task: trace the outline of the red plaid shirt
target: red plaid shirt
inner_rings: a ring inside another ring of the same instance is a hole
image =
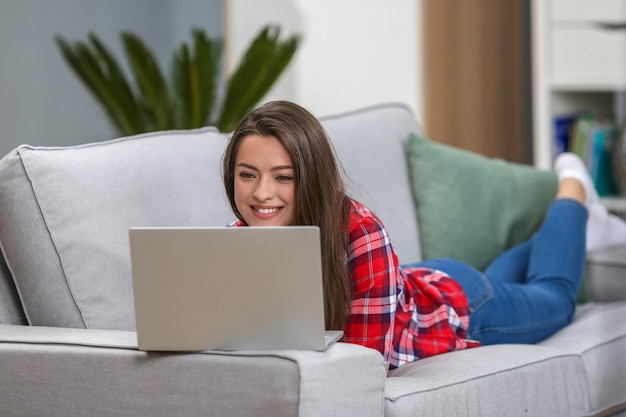
[[[378,350],[392,368],[426,357],[455,350],[478,346],[477,342],[464,339],[469,323],[467,300],[461,286],[445,273],[425,268],[412,268],[400,269],[397,258],[385,228],[380,220],[364,206],[352,201],[349,230],[350,242],[347,252],[347,263],[352,280],[353,290],[351,312],[345,327],[342,341],[361,345]]]

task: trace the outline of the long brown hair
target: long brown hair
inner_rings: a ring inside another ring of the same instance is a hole
[[[244,220],[235,205],[234,196],[234,180],[235,162],[239,146],[243,139],[249,135],[272,136],[279,140],[290,156],[294,170],[295,188],[294,225],[314,225],[320,228],[326,328],[340,330],[344,328],[351,300],[351,288],[346,263],[346,250],[348,243],[348,234],[350,202],[347,196],[333,147],[319,121],[308,111],[294,103],[283,101],[273,101],[265,104],[247,114],[234,131],[226,149],[223,159],[223,179],[227,195],[234,212],[239,219]]]

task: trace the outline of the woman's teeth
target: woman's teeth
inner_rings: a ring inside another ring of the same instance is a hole
[[[262,214],[268,214],[273,213],[279,210],[277,209],[279,208],[275,208],[267,209],[257,208],[255,210]]]

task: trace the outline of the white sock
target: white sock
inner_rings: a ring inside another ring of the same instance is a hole
[[[586,167],[582,161],[577,155],[570,153],[562,153],[556,158],[554,167],[560,182],[566,178],[573,178],[579,180],[585,189],[586,199],[585,204],[589,212],[589,216],[586,227],[586,250],[590,251],[618,245],[626,245],[626,221],[616,216],[609,213],[605,206],[601,203],[593,182]]]
[[[566,178],[574,178],[581,182],[585,190],[586,197],[586,201],[585,205],[589,208],[599,202],[599,197],[589,173],[583,161],[575,154],[566,152],[558,155],[554,164],[554,170],[556,171],[559,181],[560,182]]]

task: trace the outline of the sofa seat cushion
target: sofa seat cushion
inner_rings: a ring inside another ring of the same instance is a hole
[[[420,360],[391,371],[385,387],[385,416],[428,416],[433,417],[493,415],[493,410],[497,410],[497,415],[501,417],[527,415],[561,417],[583,416],[587,406],[585,371],[577,355],[565,353],[550,347],[530,345],[494,345],[448,353]]]
[[[324,352],[287,350],[279,351],[212,351],[193,353],[163,353],[138,351],[135,332],[0,325],[0,392],[1,414],[11,416],[155,416],[291,416],[312,417],[336,415],[350,415],[368,417],[382,417],[385,370],[382,356],[376,351],[351,344],[337,343]]]
[[[626,410],[626,303],[622,302],[613,303],[587,304],[578,307],[574,322],[550,338],[542,342],[542,346],[558,349],[564,352],[578,355],[581,359],[584,366],[584,373],[589,395],[589,409],[586,415],[606,415],[618,410]]]
[[[213,226],[229,224],[233,217],[222,189],[220,161],[226,137],[212,128],[191,131],[154,133],[110,141],[63,148],[52,148],[21,146],[0,161],[0,242],[30,325],[108,329],[135,329],[129,252],[128,229],[134,226]]]

